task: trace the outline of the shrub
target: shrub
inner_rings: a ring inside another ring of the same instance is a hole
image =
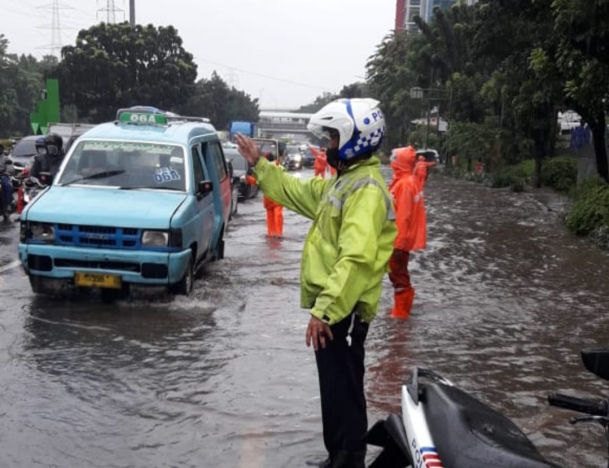
[[[566,220],[568,228],[577,235],[588,235],[594,232],[602,232],[609,224],[609,185],[600,180],[593,180],[584,184],[575,191],[575,202]]]
[[[533,179],[535,170],[535,161],[532,159],[528,159],[520,162],[518,165],[514,166],[514,174],[528,181],[530,181]]]
[[[491,179],[493,188],[501,188],[512,187],[513,191],[524,191],[525,180],[521,177],[514,173],[511,169],[507,168],[502,168],[492,174],[492,178]]]
[[[577,160],[567,156],[562,157],[558,157],[547,160],[542,167],[542,182],[543,184],[561,192],[567,192],[577,185]]]

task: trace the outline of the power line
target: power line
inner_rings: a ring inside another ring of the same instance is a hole
[[[196,57],[193,59],[203,62],[209,63],[223,67],[233,71],[238,71],[242,73],[248,74],[276,81],[308,88],[326,91],[332,92],[336,91],[331,89],[323,87],[312,85],[307,84],[285,79],[275,77],[234,67],[230,65],[228,65],[213,61]]]

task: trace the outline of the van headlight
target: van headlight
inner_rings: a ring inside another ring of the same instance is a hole
[[[152,247],[167,247],[168,243],[169,236],[168,232],[164,231],[143,231],[142,236],[142,245]]]
[[[37,223],[33,222],[35,223],[30,223],[29,233],[31,233],[31,239],[39,241],[51,242],[55,240],[55,229],[53,225],[48,223]]]

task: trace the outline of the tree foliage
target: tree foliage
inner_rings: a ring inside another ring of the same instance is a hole
[[[308,113],[316,113],[326,105],[335,100],[341,98],[363,98],[370,97],[370,90],[368,84],[364,82],[356,82],[343,86],[340,92],[336,93],[324,92],[311,103],[300,107],[297,112]]]
[[[148,105],[166,109],[175,109],[186,104],[194,94],[197,71],[192,55],[183,48],[182,41],[174,27],[132,26],[127,23],[115,24],[102,23],[79,32],[74,46],[67,46],[62,49],[62,60],[56,72],[61,84],[62,104],[74,105],[78,109],[81,119],[97,122],[112,120],[118,108],[136,105]]]
[[[228,129],[229,122],[233,120],[258,121],[259,114],[258,101],[244,92],[231,87],[214,71],[210,79],[201,79],[196,84],[194,95],[188,102],[181,107],[181,112],[186,115],[203,116],[209,118],[218,129]]]
[[[410,98],[409,90],[414,87],[426,88],[428,98],[439,92],[441,97],[432,101],[442,115],[451,120],[451,138],[447,138],[446,151],[468,154],[467,159],[475,154],[486,163],[499,165],[532,157],[536,159],[536,183],[541,182],[541,168],[543,159],[554,156],[558,110],[573,109],[583,116],[593,132],[599,173],[605,179],[609,178],[604,137],[606,125],[605,117],[609,86],[609,2],[602,0],[481,0],[471,7],[461,2],[446,10],[436,8],[429,23],[415,16],[420,34],[392,33],[384,39],[368,62],[368,81],[373,96],[381,100],[390,126],[390,144],[395,145],[407,140],[408,133],[414,131],[410,121],[425,116],[426,106]]]
[[[36,101],[40,98],[40,93],[44,86],[44,77],[58,63],[54,57],[45,57],[40,61],[30,55],[17,56],[8,52],[9,41],[6,37],[0,34],[0,136],[21,135],[30,133],[29,113],[34,109]]]

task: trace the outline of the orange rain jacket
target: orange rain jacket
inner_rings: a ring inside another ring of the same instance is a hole
[[[327,163],[326,155],[323,151],[317,150],[309,146],[310,151],[311,151],[315,158],[314,166],[314,170],[315,174],[325,174],[326,169],[328,164]]]
[[[425,157],[423,156],[419,156],[418,160],[415,167],[414,173],[420,185],[420,191],[422,192],[424,189],[425,183],[427,179],[428,175],[428,168],[438,165],[434,162],[426,162]]]
[[[416,151],[411,146],[394,150],[396,158],[391,164],[395,175],[388,189],[394,198],[396,213],[396,224],[398,231],[394,246],[396,250],[412,251],[425,249],[426,245],[426,218],[422,190],[418,178],[414,174],[416,159]]]

